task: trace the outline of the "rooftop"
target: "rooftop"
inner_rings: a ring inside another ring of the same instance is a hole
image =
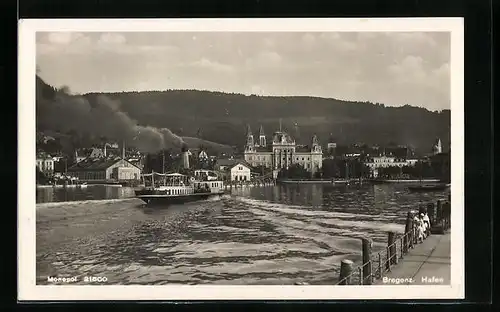
[[[52,156],[44,152],[38,152],[37,155],[37,159],[52,159]]]
[[[92,159],[88,158],[68,168],[68,170],[73,171],[87,171],[104,170],[115,164],[117,162],[121,160],[121,158],[119,157],[110,157],[106,158],[100,158]]]
[[[273,144],[294,144],[295,142],[291,136],[287,133],[282,131],[277,131],[273,134],[273,138],[272,140]]]
[[[231,168],[235,167],[235,166],[240,164],[246,166],[248,168],[253,169],[254,167],[249,164],[249,163],[243,160],[239,160],[235,162],[229,167]]]
[[[305,145],[300,145],[302,146],[296,146],[295,150],[297,153],[301,153],[302,151],[302,153],[307,152],[307,153],[311,152],[311,150],[309,146]]]

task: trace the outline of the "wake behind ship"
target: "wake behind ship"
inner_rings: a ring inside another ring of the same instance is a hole
[[[149,174],[143,174],[142,178],[144,182],[144,187],[135,190],[135,196],[149,205],[157,205],[180,204],[192,201],[201,200],[224,194],[224,188],[223,181],[219,179],[215,172],[208,170],[196,170],[192,176],[178,173],[174,173],[164,174],[153,172]]]

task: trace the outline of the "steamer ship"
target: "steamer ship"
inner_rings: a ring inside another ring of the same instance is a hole
[[[158,173],[153,171],[148,174],[141,174],[142,187],[135,189],[136,198],[140,199],[148,205],[158,205],[181,204],[193,201],[206,199],[219,196],[225,193],[223,181],[218,176],[216,172],[211,170],[196,170],[191,174],[182,174],[177,172],[173,173]],[[183,163],[185,169],[189,169],[189,160],[187,150],[183,150]]]

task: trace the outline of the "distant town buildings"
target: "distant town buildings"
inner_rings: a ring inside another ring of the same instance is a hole
[[[45,174],[52,174],[54,171],[54,158],[49,155],[45,153],[41,152],[37,154],[36,162],[36,166],[39,170]]]
[[[394,156],[376,156],[374,157],[369,157],[365,162],[365,163],[369,168],[374,169],[378,168],[397,167],[401,167],[409,165],[406,159],[393,157]]]
[[[318,171],[322,168],[322,149],[316,136],[312,137],[311,146],[303,146],[297,145],[294,139],[288,134],[280,129],[274,132],[271,138],[271,142],[268,143],[262,125],[260,128],[258,142],[254,142],[254,137],[249,125],[247,135],[247,140],[244,153],[244,160],[252,166],[261,166],[278,170],[282,168],[287,168],[294,164],[299,164],[305,168],[309,172],[314,173]]]
[[[138,180],[140,179],[141,169],[127,161],[118,157],[114,158],[106,158],[103,157],[99,158],[88,158],[75,164],[68,169],[68,173],[72,176],[79,178],[80,181],[125,181]]]
[[[329,143],[327,144],[327,148],[328,150],[335,149],[337,147],[337,143]]]
[[[330,136],[327,143],[322,147],[316,135],[312,136],[309,146],[297,144],[294,138],[280,128],[267,137],[261,125],[255,136],[248,125],[244,149],[239,145],[239,154],[230,153],[227,155],[219,153],[224,159],[208,155],[208,150],[202,147],[189,149],[175,156],[175,152],[166,150],[155,154],[144,155],[132,148],[126,150],[124,145],[110,142],[91,148],[74,150],[63,156],[60,148],[40,148],[36,161],[36,167],[45,174],[52,175],[56,172],[67,173],[83,181],[139,179],[141,172],[173,172],[184,168],[199,169],[214,169],[231,181],[248,181],[255,175],[266,176],[272,172],[275,178],[281,169],[294,169],[298,164],[310,173],[321,175],[328,171],[327,167],[336,172],[344,171],[343,162],[354,168],[360,167],[367,172],[369,167],[371,176],[377,176],[379,171],[385,175],[394,170],[382,170],[382,168],[396,167],[401,168],[414,166],[420,162],[432,165],[435,171],[446,177],[450,172],[449,151],[444,154],[441,140],[437,137],[432,145],[432,149],[426,148],[427,152],[419,151],[417,159],[413,146],[391,143],[384,145],[370,145],[360,142],[356,144],[342,144],[342,139],[338,140]],[[50,137],[41,137],[40,144],[55,141]],[[414,169],[403,169],[409,172]]]
[[[106,157],[106,156],[102,149],[94,148],[91,151],[89,156],[87,157],[90,158],[94,158],[92,159],[98,158],[102,158]]]
[[[198,159],[201,161],[208,161],[209,158],[207,154],[204,150],[201,150],[199,154],[198,155]]]
[[[90,154],[87,150],[81,149],[76,149],[74,153],[74,160],[77,164],[78,163],[86,159]]]
[[[214,169],[218,171],[224,171],[228,170],[230,170],[228,169],[237,163],[244,160],[235,159],[233,158],[220,158],[222,159],[217,159],[217,160],[215,164]]]

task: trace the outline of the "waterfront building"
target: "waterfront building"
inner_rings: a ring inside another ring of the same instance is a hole
[[[126,160],[119,157],[114,158],[88,158],[75,164],[68,169],[68,173],[72,176],[79,178],[79,180],[88,182],[95,181],[124,181],[139,180],[140,178],[141,169]]]
[[[245,146],[244,157],[245,161],[254,167],[259,166],[270,168],[276,171],[282,168],[287,168],[293,164],[299,164],[313,174],[321,169],[322,165],[322,149],[315,134],[312,138],[310,147],[296,144],[295,140],[287,133],[281,130],[275,131],[271,137],[271,141],[268,142],[262,126],[260,128],[258,141],[254,143],[254,137],[249,125],[248,127],[247,134],[247,141]]]
[[[371,176],[377,177],[380,169],[382,168],[397,167],[401,168],[407,166],[414,166],[417,160],[410,159],[400,158],[392,156],[387,156],[383,155],[381,156],[367,157],[363,163],[370,169]]]
[[[407,165],[410,166],[415,166],[419,160],[415,158],[410,158],[412,159],[406,159]]]
[[[45,153],[41,152],[37,154],[36,163],[36,167],[42,172],[46,174],[52,174],[54,171],[54,158],[49,155]]]
[[[368,157],[365,162],[365,165],[372,169],[382,168],[395,167],[402,167],[407,166],[409,165],[406,159],[402,158],[397,158],[393,156],[377,156],[373,157]]]
[[[232,165],[229,169],[229,175],[230,181],[250,181],[251,177],[251,172],[252,170],[250,166],[244,162],[237,162],[236,164]]]

